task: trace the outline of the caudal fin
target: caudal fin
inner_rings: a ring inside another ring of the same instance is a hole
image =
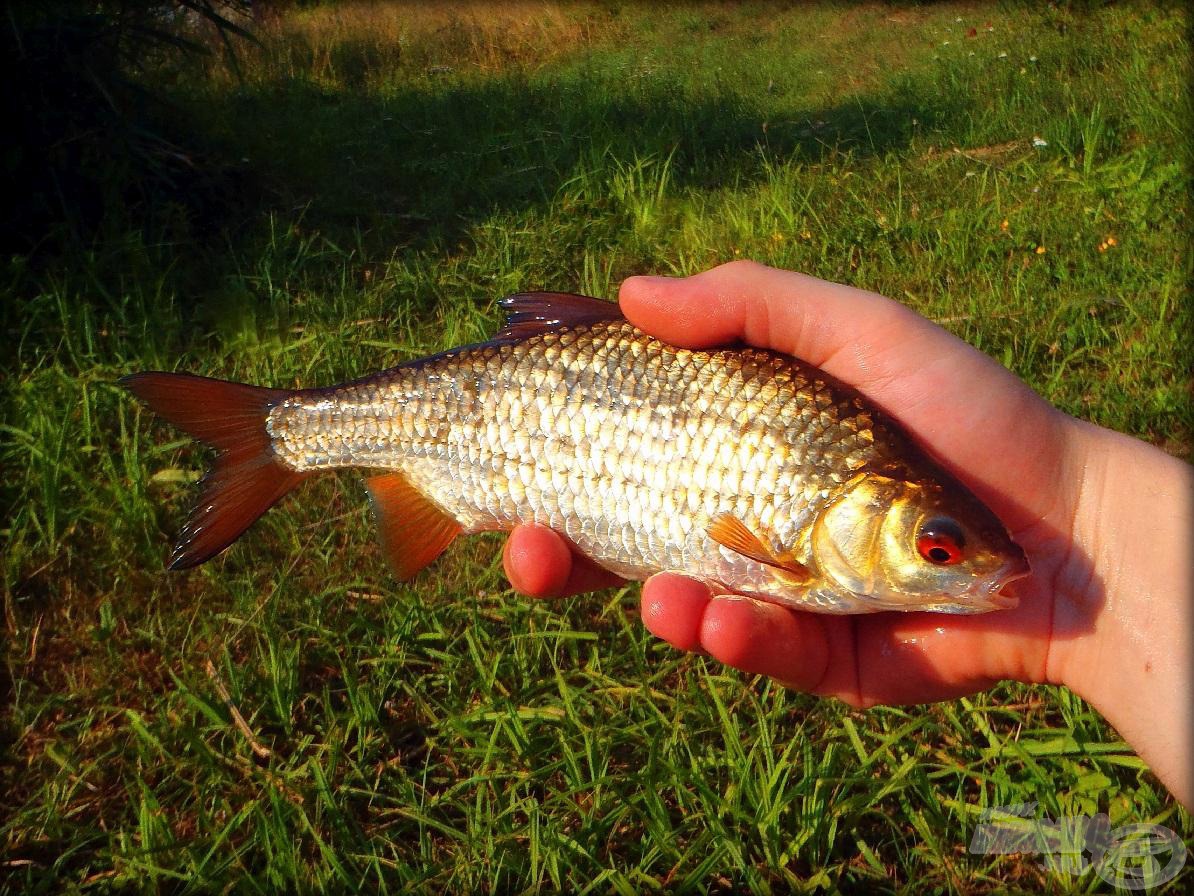
[[[172,570],[194,567],[221,552],[240,536],[258,518],[307,476],[281,464],[274,455],[266,425],[270,408],[291,393],[192,375],[158,372],[145,372],[126,376],[118,382],[160,416],[218,452],[214,464],[202,481],[202,494],[178,536],[169,565]]]

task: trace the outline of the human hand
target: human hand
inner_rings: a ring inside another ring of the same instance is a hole
[[[800,357],[853,385],[903,423],[998,513],[1033,560],[1035,584],[1042,579],[1039,544],[1069,524],[1063,518],[1041,523],[1061,508],[1050,507],[1056,481],[1065,481],[1064,418],[992,360],[905,307],[877,295],[739,261],[688,279],[630,278],[620,291],[623,310],[637,326],[673,344],[704,348],[740,340]],[[643,590],[643,619],[652,632],[683,650],[701,650],[734,667],[773,677],[802,690],[839,697],[854,705],[935,700],[980,689],[1001,678],[1046,680],[1052,609],[1038,583],[1021,589],[1020,608],[993,616],[953,617],[923,613],[834,616],[796,612],[749,598],[711,595],[705,584],[673,575],[652,577]],[[560,537],[538,526],[513,532],[506,551],[507,571],[516,589],[539,596],[573,593],[613,581],[587,559],[575,557]],[[1012,496],[1039,495],[1045,500],[1026,505]]]
[[[1137,636],[1160,627],[1156,660],[1173,666],[1172,635],[1163,628],[1180,621],[1163,612],[1139,618],[1140,569],[1125,569],[1125,551],[1149,554],[1147,571],[1186,581],[1180,552],[1155,543],[1109,549],[1095,523],[1111,514],[1130,528],[1149,480],[1107,493],[1109,478],[1127,483],[1135,471],[1155,465],[1160,475],[1186,483],[1190,468],[1141,443],[1080,422],[1054,409],[995,361],[899,303],[864,291],[746,262],[735,262],[686,279],[632,277],[621,286],[620,303],[626,316],[643,330],[674,344],[697,348],[741,341],[798,356],[852,385],[892,416],[995,511],[1030,558],[1033,576],[1015,585],[1019,607],[976,616],[906,613],[836,616],[798,612],[741,596],[711,594],[706,584],[671,574],[656,575],[643,586],[642,617],[649,630],[680,649],[703,652],[744,671],[768,675],[796,689],[842,699],[856,707],[941,700],[981,690],[1002,679],[1069,684],[1101,708],[1114,722],[1134,696],[1131,675],[1108,680],[1104,665],[1126,632]],[[617,579],[571,551],[559,535],[540,527],[523,527],[512,533],[505,552],[506,573],[517,590],[537,596],[559,596],[615,583]]]

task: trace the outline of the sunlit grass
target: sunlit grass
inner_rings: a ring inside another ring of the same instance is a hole
[[[185,575],[161,569],[204,459],[175,432],[141,411],[112,382],[138,368],[180,369],[278,386],[328,384],[494,332],[498,297],[530,287],[613,295],[628,273],[691,273],[740,256],[878,290],[907,302],[997,358],[1063,409],[1189,455],[1191,437],[1187,209],[1188,52],[1182,15],[1141,5],[1096,11],[955,5],[850,7],[678,6],[663,12],[580,4],[440,7],[347,5],[301,10],[261,25],[265,49],[244,52],[240,81],[221,68],[172,73],[172,96],[211,154],[260,187],[267,201],[211,230],[181,226],[170,240],[134,228],[56,261],[5,260],[1,454],[8,707],[0,870],[13,891],[116,888],[477,890],[808,890],[1067,891],[1099,882],[1050,874],[1032,856],[972,857],[965,850],[982,807],[1036,801],[1050,816],[1108,811],[1114,824],[1151,821],[1194,832],[1156,780],[1085,704],[1063,691],[1013,686],[941,706],[851,712],[677,653],[643,633],[632,588],[551,604],[533,603],[507,590],[493,536],[468,540],[410,585],[396,585],[374,547],[362,487],[349,475],[308,484],[220,559]]]

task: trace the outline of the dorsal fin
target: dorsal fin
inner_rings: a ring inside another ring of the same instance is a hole
[[[529,292],[513,295],[499,301],[499,305],[508,312],[504,327],[494,336],[494,341],[516,341],[566,327],[577,327],[624,319],[617,304],[594,298],[575,294],[548,292]]]

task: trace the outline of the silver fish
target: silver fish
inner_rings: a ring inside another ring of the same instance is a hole
[[[1004,586],[1028,574],[1027,558],[994,514],[860,394],[816,368],[779,353],[744,347],[699,351],[673,347],[636,329],[609,303],[581,296],[533,292],[505,299],[509,321],[493,340],[444,352],[335,387],[278,391],[182,374],[147,372],[126,377],[121,383],[161,415],[217,450],[215,464],[173,552],[172,568],[193,567],[220,552],[298,483],[321,470],[352,467],[376,471],[367,481],[385,550],[400,578],[409,578],[437,557],[456,536],[534,522],[550,527],[603,567],[632,580],[667,570],[705,579],[716,587],[808,610],[835,613],[908,610],[972,613],[1016,605]]]

